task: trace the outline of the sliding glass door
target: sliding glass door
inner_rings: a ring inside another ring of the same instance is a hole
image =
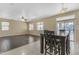
[[[60,34],[60,30],[64,31],[63,35],[64,34],[68,34],[70,31],[70,40],[74,41],[75,33],[75,25],[73,21],[58,21],[57,24],[57,33]]]

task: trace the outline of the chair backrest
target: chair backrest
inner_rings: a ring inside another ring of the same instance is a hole
[[[54,35],[54,31],[44,30],[44,35],[45,41],[49,43],[53,40],[52,35]]]
[[[52,35],[54,35],[54,31],[44,30],[44,35],[48,37]]]
[[[54,31],[44,30],[44,34],[51,35],[53,35],[55,32]]]

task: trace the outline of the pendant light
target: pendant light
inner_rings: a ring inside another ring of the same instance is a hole
[[[61,3],[61,7],[60,14],[63,13],[67,12],[67,8],[66,8],[64,3]]]

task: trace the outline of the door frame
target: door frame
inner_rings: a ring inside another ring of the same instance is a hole
[[[57,23],[60,22],[65,22],[63,23],[69,22],[73,22],[74,24],[74,40],[72,40],[76,42],[76,26],[75,19],[70,19],[68,20],[69,19],[65,20],[56,21],[56,33],[57,31]]]

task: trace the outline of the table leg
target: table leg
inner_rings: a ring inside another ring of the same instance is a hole
[[[42,34],[41,33],[40,45],[40,51],[43,55],[44,51],[44,39]]]
[[[65,40],[64,37],[61,41],[61,55],[65,55]]]

